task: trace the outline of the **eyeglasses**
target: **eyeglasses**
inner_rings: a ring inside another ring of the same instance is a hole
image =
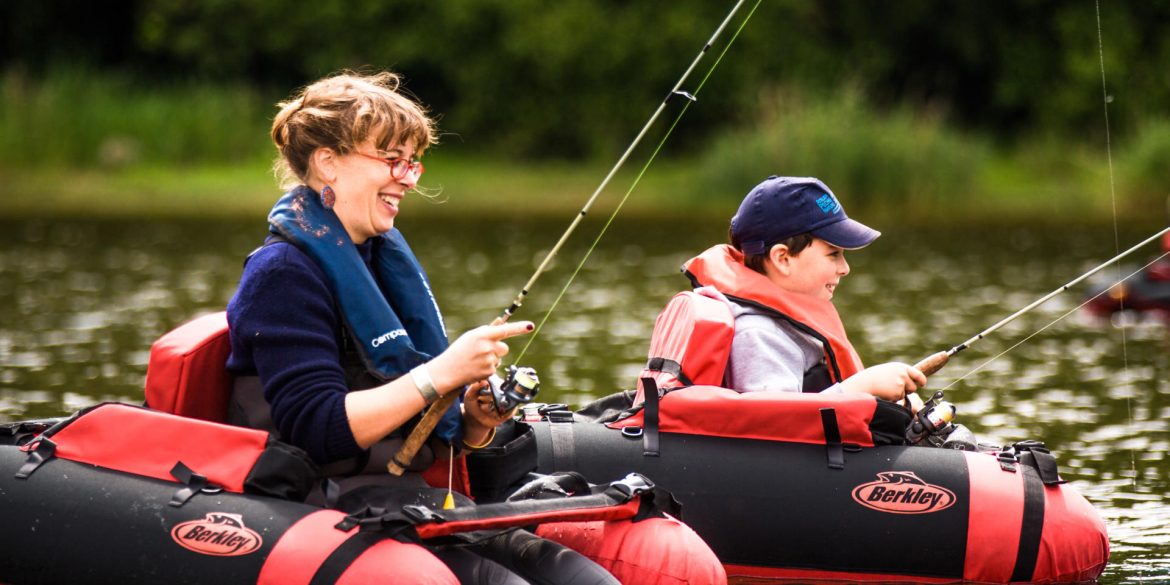
[[[394,157],[383,157],[371,155],[356,151],[353,152],[355,154],[385,163],[390,167],[392,175],[395,180],[402,180],[412,175],[415,179],[420,178],[424,171],[423,163],[417,161],[412,161],[404,158]]]

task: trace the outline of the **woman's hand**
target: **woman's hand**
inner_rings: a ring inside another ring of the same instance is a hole
[[[867,393],[886,400],[900,402],[907,394],[915,392],[919,388],[926,385],[927,377],[915,367],[900,362],[891,362],[870,367],[857,373],[840,383],[841,389],[846,392]]]
[[[493,428],[498,426],[513,416],[515,408],[503,413],[498,412],[491,396],[480,395],[480,390],[487,387],[487,382],[479,382],[470,386],[464,396],[464,418],[468,425],[466,431],[469,443],[476,444],[480,442],[479,432],[481,428],[483,436]],[[473,428],[476,426],[480,427],[480,429]]]
[[[509,350],[508,345],[501,340],[514,336],[531,332],[534,327],[533,323],[528,321],[483,326],[467,331],[455,340],[447,349],[428,363],[428,370],[439,394],[445,394],[469,384],[485,380],[498,369],[502,358]]]
[[[475,389],[482,386],[482,382],[498,369],[501,357],[507,354],[508,348],[503,339],[532,331],[535,326],[530,322],[521,322],[479,327],[463,334],[446,350],[427,363],[425,368],[437,393],[443,395],[470,384],[476,384]],[[425,406],[424,397],[410,375],[404,375],[389,383],[372,389],[346,393],[346,413],[355,439],[359,446],[366,448],[396,429]],[[472,423],[467,428],[468,440],[481,440],[507,416],[495,416],[485,411],[477,403],[473,394],[469,394],[465,419]]]

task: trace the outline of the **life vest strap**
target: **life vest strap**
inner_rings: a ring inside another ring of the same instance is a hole
[[[651,372],[658,372],[670,374],[677,378],[680,383],[684,386],[690,386],[695,385],[684,372],[681,363],[664,357],[652,357],[648,359],[645,369]]]

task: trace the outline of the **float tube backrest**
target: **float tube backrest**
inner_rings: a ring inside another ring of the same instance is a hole
[[[152,344],[146,376],[145,389],[146,404],[150,408],[183,417],[218,423],[226,423],[228,406],[233,389],[233,378],[225,367],[231,348],[226,312],[221,311],[196,318],[163,335]],[[436,458],[436,462],[421,475],[428,484],[437,487],[447,487],[449,478],[459,493],[470,494],[470,488],[465,458],[459,458],[454,470],[449,469],[446,458]]]
[[[152,345],[147,369],[145,389],[146,402],[152,408],[181,416],[215,422],[226,422],[227,405],[232,391],[232,379],[225,365],[231,350],[226,312],[221,311],[196,318],[163,335]]]
[[[653,378],[660,391],[687,386],[700,385],[718,386],[722,383],[734,333],[734,317],[727,300],[714,287],[702,287],[693,291],[684,291],[676,294],[657,317],[651,339],[646,367],[639,376],[634,405],[642,404],[644,400],[643,378]]]

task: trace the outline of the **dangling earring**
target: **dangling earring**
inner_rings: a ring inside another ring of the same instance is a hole
[[[332,209],[335,203],[336,198],[334,190],[329,185],[325,185],[320,192],[320,200],[323,206],[327,209]]]

